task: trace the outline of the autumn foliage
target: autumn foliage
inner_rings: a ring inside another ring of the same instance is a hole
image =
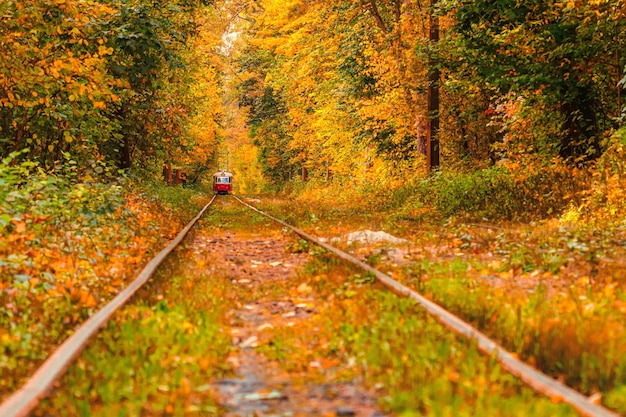
[[[337,213],[379,213],[391,227],[487,222],[530,222],[546,235],[512,249],[518,236],[436,232],[438,249],[469,259],[462,271],[464,279],[479,269],[480,275],[503,280],[566,279],[571,291],[552,298],[554,310],[541,311],[542,322],[526,317],[536,299],[501,304],[510,314],[493,313],[488,303],[463,304],[466,288],[428,288],[428,278],[418,283],[474,320],[488,324],[503,338],[512,338],[520,353],[547,367],[562,356],[572,360],[551,369],[587,390],[617,388],[610,401],[617,406],[625,370],[617,355],[604,358],[599,350],[611,340],[623,340],[623,265],[607,257],[622,244],[626,185],[624,108],[626,5],[623,0],[560,1],[354,0],[176,0],[165,2],[142,0],[8,0],[0,4],[0,380],[4,394],[17,387],[51,349],[97,308],[117,293],[149,255],[166,243],[202,197],[182,187],[144,189],[167,163],[187,172],[190,186],[200,185],[204,175],[220,167],[234,170],[238,193],[282,192],[312,207],[321,203]],[[441,166],[431,171],[426,161],[434,124],[438,126]],[[473,235],[484,240],[485,257],[505,253],[509,263],[485,261]],[[596,356],[604,367],[620,366],[619,372],[591,377]],[[583,315],[596,312],[592,297],[611,311],[588,320]],[[426,274],[438,275],[439,260],[427,258]],[[592,334],[604,317],[614,325],[610,331]],[[543,355],[530,354],[536,343],[556,347]],[[320,221],[314,212],[305,212],[305,221]],[[586,379],[582,382],[571,376],[582,368]],[[468,267],[470,260],[488,264]]]
[[[208,67],[207,49],[214,47],[213,39],[195,37],[199,28],[210,20],[204,16],[205,7],[201,1],[176,1],[158,8],[145,1],[51,1],[30,0],[4,2],[0,7],[0,58],[0,157],[28,148],[30,152],[16,159],[36,161],[49,170],[63,161],[63,154],[68,152],[79,165],[88,168],[101,161],[123,168],[134,166],[155,170],[164,161],[187,165],[196,162],[206,164],[215,142],[220,113],[218,80]],[[201,132],[195,127],[200,116],[205,120]]]
[[[582,200],[597,159],[611,147],[607,139],[621,126],[623,106],[624,36],[623,1],[556,2],[468,2],[360,1],[267,1],[240,4],[239,19],[232,24],[240,36],[233,53],[238,65],[238,76],[232,80],[242,108],[247,111],[250,137],[257,150],[264,177],[276,186],[316,195],[329,184],[333,189],[388,199],[393,190],[410,195],[421,181],[428,181],[426,195],[416,197],[423,204],[441,189],[442,179],[426,179],[425,158],[429,125],[435,115],[429,114],[428,77],[435,70],[440,71],[440,121],[441,167],[446,183],[456,183],[456,174],[476,179],[487,191],[469,197],[484,200],[480,216],[513,218],[546,217]],[[460,205],[459,210],[447,210],[446,214],[473,211],[473,207],[463,207],[463,195],[456,195],[453,206]],[[437,43],[428,38],[436,17],[442,34]],[[501,213],[487,213],[488,207],[509,206]],[[496,184],[507,185],[500,194]]]
[[[127,181],[112,181],[108,183],[82,182],[76,177],[76,163],[68,159],[65,175],[47,174],[40,168],[27,163],[11,166],[11,159],[7,158],[0,165],[0,243],[0,321],[0,377],[4,395],[17,388],[40,361],[46,358],[50,348],[64,340],[74,328],[120,291],[146,262],[149,256],[169,242],[181,228],[181,219],[171,205],[147,196]],[[190,212],[198,207],[191,201]]]

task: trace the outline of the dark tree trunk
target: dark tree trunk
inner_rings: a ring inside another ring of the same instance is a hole
[[[436,52],[432,50],[439,41],[439,19],[435,12],[435,7],[438,0],[431,0],[430,21],[430,28],[429,39],[431,43],[431,51],[428,66],[428,88],[427,92],[428,108],[427,154],[427,166],[429,173],[438,169],[440,164],[439,145],[439,131],[440,127],[439,120],[439,107],[440,103],[439,96],[439,84],[440,72],[438,66],[437,60],[434,56]]]
[[[168,185],[172,185],[172,167],[170,162],[164,164],[163,169],[163,176],[164,180],[167,184]]]
[[[15,135],[14,152],[18,152],[20,150],[24,136],[24,126],[22,125],[17,128]],[[11,162],[11,166],[15,166],[17,163],[17,158],[13,158]]]
[[[132,166],[131,145],[129,137],[124,136],[120,149],[119,158],[119,167],[122,169],[130,169]]]

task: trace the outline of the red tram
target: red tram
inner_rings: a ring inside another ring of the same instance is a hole
[[[233,178],[233,174],[229,172],[225,171],[219,171],[213,175],[213,187],[214,191],[218,194],[227,194],[232,192]]]

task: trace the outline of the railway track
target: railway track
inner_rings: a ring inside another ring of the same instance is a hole
[[[443,325],[452,331],[475,342],[479,349],[499,362],[502,367],[523,381],[538,393],[571,405],[583,416],[617,416],[613,412],[599,405],[595,404],[588,398],[526,364],[475,328],[409,288],[400,284],[389,276],[360,261],[349,254],[321,241],[315,237],[274,217],[263,212],[235,196],[227,197],[234,199],[249,209],[277,223],[325,250],[373,275],[382,284],[398,295],[412,299]],[[151,260],[132,283],[113,300],[89,319],[51,355],[23,387],[6,400],[0,407],[0,416],[25,416],[32,412],[39,402],[51,389],[55,381],[61,377],[71,363],[79,354],[98,330],[107,323],[113,314],[125,304],[150,278],[165,259],[185,238],[188,233],[215,201],[215,196],[164,250]],[[253,344],[255,342],[247,339],[241,343]]]

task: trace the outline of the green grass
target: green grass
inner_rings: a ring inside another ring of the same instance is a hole
[[[490,358],[480,353],[472,342],[460,339],[429,317],[410,300],[400,298],[380,288],[370,277],[352,269],[329,255],[319,255],[305,266],[300,280],[315,288],[320,301],[319,312],[302,328],[289,327],[275,330],[274,344],[263,352],[290,370],[306,370],[309,362],[315,360],[319,362],[336,360],[337,365],[326,370],[335,376],[321,376],[314,373],[309,377],[335,381],[348,380],[362,381],[380,395],[380,403],[384,410],[403,416],[433,415],[440,416],[510,415],[514,409],[516,415],[555,416],[576,415],[571,408],[537,395],[512,376],[501,370],[500,366]]]
[[[227,296],[229,281],[220,278],[204,275],[202,269],[179,263],[174,259],[161,268],[158,274],[130,305],[123,308],[87,348],[61,381],[59,390],[42,404],[36,413],[40,415],[90,416],[169,415],[214,415],[220,413],[215,398],[215,390],[208,382],[229,372],[225,359],[231,348],[230,336],[225,329],[223,316],[227,305],[224,301]],[[182,259],[194,259],[184,246],[175,253]]]
[[[468,277],[467,273],[469,262],[457,259],[451,262],[423,262],[421,266],[423,272],[429,278],[418,283],[416,279],[408,279],[407,283],[466,320],[547,373],[564,379],[568,385],[589,394],[599,391],[604,395],[604,403],[622,413],[626,413],[626,408],[621,396],[626,386],[626,364],[624,353],[626,338],[621,326],[625,315],[613,307],[626,299],[626,294],[618,288],[610,291],[588,286],[582,288],[571,286],[567,291],[548,296],[545,286],[539,285],[535,292],[522,296],[517,292],[494,287],[487,282]],[[480,269],[480,265],[473,264],[473,270]]]
[[[199,222],[208,228],[208,230],[228,230],[234,232],[251,231],[254,227],[274,224],[271,220],[257,213],[252,211],[238,202],[233,198],[229,196],[217,196],[213,206],[203,217]]]

